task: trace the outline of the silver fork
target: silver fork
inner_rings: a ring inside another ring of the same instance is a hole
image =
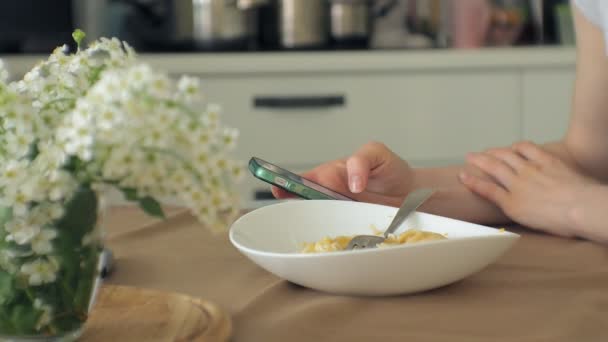
[[[354,237],[349,243],[346,248],[346,250],[371,248],[375,248],[379,244],[385,241],[388,236],[394,232],[405,220],[409,215],[413,212],[434,193],[434,189],[418,189],[408,194],[394,218],[382,236],[366,235],[359,235]]]

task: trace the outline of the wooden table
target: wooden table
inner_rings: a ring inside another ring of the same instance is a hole
[[[173,210],[166,221],[156,221],[147,217],[131,206],[112,209],[106,223],[108,245],[115,254],[115,272],[107,279],[110,283],[181,292],[215,302],[233,316],[234,341],[395,341],[608,341],[608,248],[588,241],[562,239],[519,228],[510,229],[523,235],[520,241],[501,259],[481,272],[453,285],[416,295],[375,298],[365,298],[334,296],[293,285],[266,272],[241,255],[229,242],[226,234],[213,235],[182,210]]]

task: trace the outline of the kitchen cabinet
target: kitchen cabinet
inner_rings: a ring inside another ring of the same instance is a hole
[[[540,70],[527,70],[522,73],[522,92],[523,138],[540,143],[558,140],[562,138],[566,132],[572,108],[572,102],[575,73],[574,68],[549,68]]]
[[[418,166],[443,165],[462,161],[465,153],[526,139],[542,142],[562,137],[567,125],[574,74],[575,50],[570,48],[509,48],[474,50],[319,52],[217,54],[175,54],[141,55],[142,60],[177,77],[183,73],[200,76],[208,100],[223,105],[223,122],[241,130],[241,139],[235,156],[245,161],[254,155],[298,172],[306,170],[324,161],[346,156],[368,141],[374,140],[383,142],[412,164]],[[247,177],[240,189],[247,207],[258,190],[266,191],[269,187],[252,177]],[[19,76],[40,57],[15,56],[7,59],[8,66]]]
[[[226,123],[241,128],[241,143],[238,155],[244,159],[256,155],[283,165],[298,166],[302,164],[313,164],[347,155],[370,140],[382,141],[408,160],[448,160],[462,157],[468,151],[508,143],[519,138],[521,125],[517,98],[519,91],[519,78],[514,73],[485,71],[456,76],[439,73],[398,73],[386,75],[365,74],[361,75],[338,74],[332,75],[279,75],[271,77],[259,76],[231,79],[210,78],[205,80],[207,97],[224,105]],[[333,98],[344,103],[339,104],[289,103],[289,101],[328,101]],[[266,106],[260,101],[284,102]]]

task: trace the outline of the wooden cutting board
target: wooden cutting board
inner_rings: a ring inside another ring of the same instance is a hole
[[[189,341],[214,342],[227,341],[231,334],[231,321],[229,316],[213,303],[184,295],[124,286],[104,285],[100,290],[95,304],[87,322],[81,341],[109,341],[113,342],[126,341],[145,341],[149,342],[164,341]]]

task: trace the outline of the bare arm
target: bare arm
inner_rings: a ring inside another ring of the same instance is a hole
[[[582,16],[579,10],[574,8],[578,50],[577,73],[571,121],[566,137],[561,141],[545,144],[543,148],[569,166],[602,181],[608,181],[608,61],[602,32],[595,26]],[[459,173],[465,170],[470,174],[486,177],[482,172],[472,166],[454,166],[443,168],[418,169],[414,170],[414,187],[439,187],[443,189],[421,209],[428,212],[486,224],[496,224],[505,223],[509,221],[498,207],[486,200],[474,194],[462,185],[458,178]]]
[[[603,34],[600,29],[587,20],[576,7],[574,10],[577,35],[577,70],[573,106],[573,113],[568,131],[563,144],[575,163],[590,175],[599,180],[608,181],[608,62],[607,51]]]
[[[508,186],[501,184],[498,176],[506,165],[494,159],[493,166],[487,163],[474,163],[475,156],[467,158],[468,164],[448,167],[411,169],[409,165],[381,143],[370,143],[365,145],[351,157],[322,164],[304,175],[310,179],[360,201],[399,206],[406,194],[414,188],[431,187],[440,190],[420,209],[427,212],[469,221],[488,224],[503,224],[510,221],[509,217],[530,226],[567,236],[577,234],[565,228],[557,232],[554,226],[563,225],[567,219],[550,214],[539,218],[536,212],[526,219],[522,219],[521,206],[529,207],[533,212],[539,206],[558,208],[549,201],[573,196],[573,192],[564,188],[564,184],[576,183],[576,179],[593,177],[608,181],[608,117],[604,115],[604,109],[608,108],[608,99],[603,93],[608,91],[608,61],[605,55],[605,46],[602,33],[575,9],[578,43],[578,55],[576,89],[573,104],[573,113],[569,130],[562,141],[543,145],[542,150],[532,144],[520,144],[490,151],[484,154],[513,158],[521,164],[535,161],[525,156],[542,156],[536,159],[553,160],[545,163],[551,172],[535,172],[540,177],[558,179],[550,189],[562,191],[557,197],[543,189],[537,193],[546,196],[540,199],[525,191],[509,193],[509,205],[494,205],[499,202],[489,196],[478,196],[489,191],[479,191],[472,187],[471,178],[480,181],[484,188],[505,192]],[[274,188],[276,197],[289,197],[287,193]],[[571,210],[573,204],[565,199],[561,206]],[[555,170],[554,161],[558,161],[561,169]],[[523,191],[531,188],[523,186]],[[524,193],[521,197],[512,196]]]
[[[424,212],[440,215],[462,220],[486,224],[503,224],[510,221],[497,206],[473,193],[462,185],[458,178],[459,174],[464,170],[483,177],[483,175],[478,169],[468,166],[455,166],[439,168],[426,168],[414,169],[414,188],[430,187],[438,189],[438,192],[422,206],[420,210]]]

